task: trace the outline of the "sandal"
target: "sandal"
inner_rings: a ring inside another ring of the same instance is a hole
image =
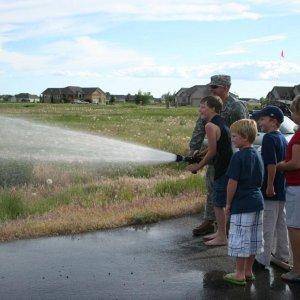
[[[245,276],[246,281],[254,281],[256,278],[254,274],[253,274],[249,276]]]
[[[237,285],[241,285],[242,286],[246,285],[246,280],[239,280],[235,278],[235,273],[231,273],[227,274],[223,277],[225,281],[226,281],[233,284]]]

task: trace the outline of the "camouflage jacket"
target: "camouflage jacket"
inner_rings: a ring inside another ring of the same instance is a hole
[[[249,118],[249,114],[246,105],[232,96],[230,94],[227,100],[220,115],[224,118],[226,124],[229,128],[235,121],[245,118]],[[200,150],[205,137],[205,121],[199,117],[196,123],[189,145],[191,151]]]

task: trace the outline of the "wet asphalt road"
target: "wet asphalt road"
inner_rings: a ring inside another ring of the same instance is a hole
[[[257,279],[254,283],[250,283],[245,287],[232,286],[221,280],[225,272],[233,271],[234,265],[232,260],[226,256],[226,247],[208,248],[201,243],[201,239],[191,237],[191,229],[199,220],[194,216],[163,222],[145,227],[132,227],[115,230],[73,236],[45,238],[0,244],[0,299],[132,299],[283,299],[300,299],[300,285],[283,283],[280,278],[281,271],[273,268],[269,271],[261,271],[257,273]]]

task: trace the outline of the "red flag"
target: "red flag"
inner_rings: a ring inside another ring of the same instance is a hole
[[[284,51],[282,49],[281,53],[281,57],[284,58]]]

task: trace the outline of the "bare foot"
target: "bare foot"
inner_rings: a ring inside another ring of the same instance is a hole
[[[210,246],[223,246],[227,245],[227,241],[226,238],[222,238],[218,236],[216,237],[215,238],[204,243],[205,245]]]
[[[217,231],[216,233],[210,234],[203,237],[204,242],[205,241],[208,241],[213,239],[216,238],[217,234]]]

